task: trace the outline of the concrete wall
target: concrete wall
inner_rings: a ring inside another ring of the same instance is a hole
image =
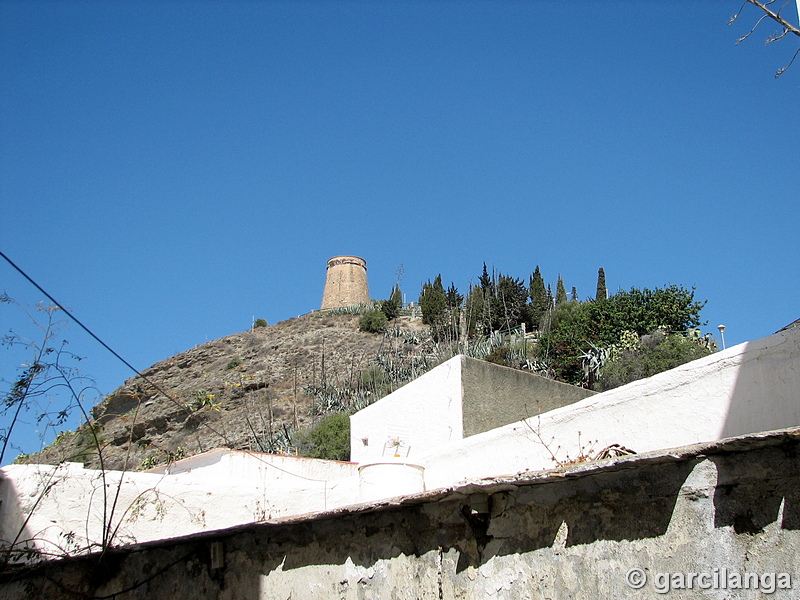
[[[418,460],[435,452],[449,443],[457,443],[466,437],[524,419],[524,418],[570,404],[595,393],[588,390],[554,381],[525,372],[458,355],[351,417],[351,460],[360,463],[385,459],[390,456],[384,446],[387,440],[399,436],[407,446],[401,448],[400,459]]]
[[[401,443],[399,450],[400,458],[415,460],[432,452],[449,442],[461,440],[463,427],[461,409],[462,384],[461,379],[461,357],[454,357],[389,395],[351,416],[351,460],[360,463],[384,460],[393,456],[394,451],[386,446],[389,440],[399,439]]]
[[[461,480],[551,468],[585,453],[596,452],[612,444],[620,444],[639,453],[750,433],[800,425],[800,327],[733,347],[674,369],[580,401],[527,420],[467,438],[458,444],[450,444],[422,461],[427,489],[451,485]]]
[[[497,365],[481,360],[462,356],[463,424],[463,436],[467,437],[547,412],[554,409],[574,403],[597,393],[592,391],[549,379],[527,372]]]
[[[661,598],[659,582],[688,582],[690,573],[706,573],[704,580],[692,579],[692,589],[672,589],[664,598],[759,599],[769,588],[769,575],[787,573],[791,589],[777,589],[769,598],[800,599],[800,469],[798,449],[800,434],[797,430],[780,434],[574,467],[564,473],[493,480],[411,498],[400,504],[379,505],[282,524],[267,524],[108,554],[104,556],[47,564],[34,571],[4,570],[0,598],[17,600],[115,596],[121,600],[172,598],[257,600],[278,598],[351,600],[371,598],[451,600],[505,599],[595,600],[599,598]],[[730,589],[747,572],[759,576],[758,589]],[[637,568],[648,580],[637,590],[626,583]],[[726,582],[728,589],[698,589],[698,583],[715,584]]]

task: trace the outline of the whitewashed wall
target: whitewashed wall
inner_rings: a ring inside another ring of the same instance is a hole
[[[399,449],[400,458],[415,461],[448,443],[461,440],[463,436],[461,373],[461,356],[456,356],[366,408],[351,416],[351,460],[360,463],[385,460],[393,457],[393,453],[385,449],[387,441],[397,437],[403,442]]]
[[[242,483],[247,482],[265,484],[272,481],[303,479],[327,481],[349,477],[357,474],[357,465],[349,462],[322,460],[286,455],[277,455],[218,448],[166,465],[161,465],[145,472],[174,475],[191,473],[195,478],[205,478],[210,481]]]
[[[574,459],[582,453],[594,453],[612,444],[620,444],[637,452],[643,452],[720,439],[743,434],[785,428],[800,425],[800,327],[751,342],[742,344],[644,380],[638,381],[530,419],[452,443],[424,460],[426,489],[432,489],[468,479],[552,468],[559,462]]]
[[[382,462],[385,441],[391,436],[400,436],[408,453],[397,459],[424,466],[424,488],[429,490],[471,480],[550,468],[584,453],[592,454],[611,444],[620,444],[641,453],[761,431],[800,426],[800,327],[711,355],[678,368],[581,401],[528,420],[463,439],[461,357],[456,357],[350,418],[352,459],[361,463]],[[104,524],[111,523],[115,543],[142,542],[332,509],[359,502],[359,483],[356,464],[245,453],[221,449],[178,462],[167,472],[124,473],[84,470],[81,465],[11,465],[0,469],[0,540],[6,544],[36,539],[37,547],[57,553],[102,542]],[[120,494],[113,509],[111,499],[121,481]]]
[[[223,449],[199,457],[192,462],[196,467],[173,474],[145,472],[103,472],[84,469],[81,464],[43,465],[11,465],[0,469],[0,539],[5,546],[15,543],[18,548],[26,540],[34,540],[38,548],[58,555],[102,544],[105,528],[110,527],[115,545],[164,539],[255,522],[328,510],[357,502],[359,491],[357,468],[355,464],[233,452]]]

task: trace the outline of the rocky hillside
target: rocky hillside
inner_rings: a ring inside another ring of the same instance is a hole
[[[437,359],[425,337],[422,322],[411,317],[399,317],[387,334],[372,334],[358,331],[358,316],[316,313],[229,336],[197,346],[154,365],[126,382],[92,410],[93,421],[72,432],[61,434],[51,446],[24,461],[53,463],[65,460],[83,462],[90,468],[101,467],[96,440],[100,442],[103,466],[108,469],[134,469],[152,466],[221,446],[259,451],[284,452],[297,442],[297,431],[310,428],[320,416],[332,410],[355,409],[374,400],[433,366]]]

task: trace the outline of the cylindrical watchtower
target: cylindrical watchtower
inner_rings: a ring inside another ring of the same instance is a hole
[[[336,256],[328,260],[327,267],[327,273],[321,308],[322,309],[368,303],[370,298],[367,280],[367,274],[366,261],[360,257],[352,256]]]

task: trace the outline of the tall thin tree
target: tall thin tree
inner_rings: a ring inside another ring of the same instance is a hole
[[[607,292],[605,276],[604,270],[601,266],[598,271],[598,275],[596,293],[595,300],[602,300],[607,298]]]
[[[555,302],[557,306],[567,301],[567,295],[562,277],[559,274],[557,284],[557,288]]]

